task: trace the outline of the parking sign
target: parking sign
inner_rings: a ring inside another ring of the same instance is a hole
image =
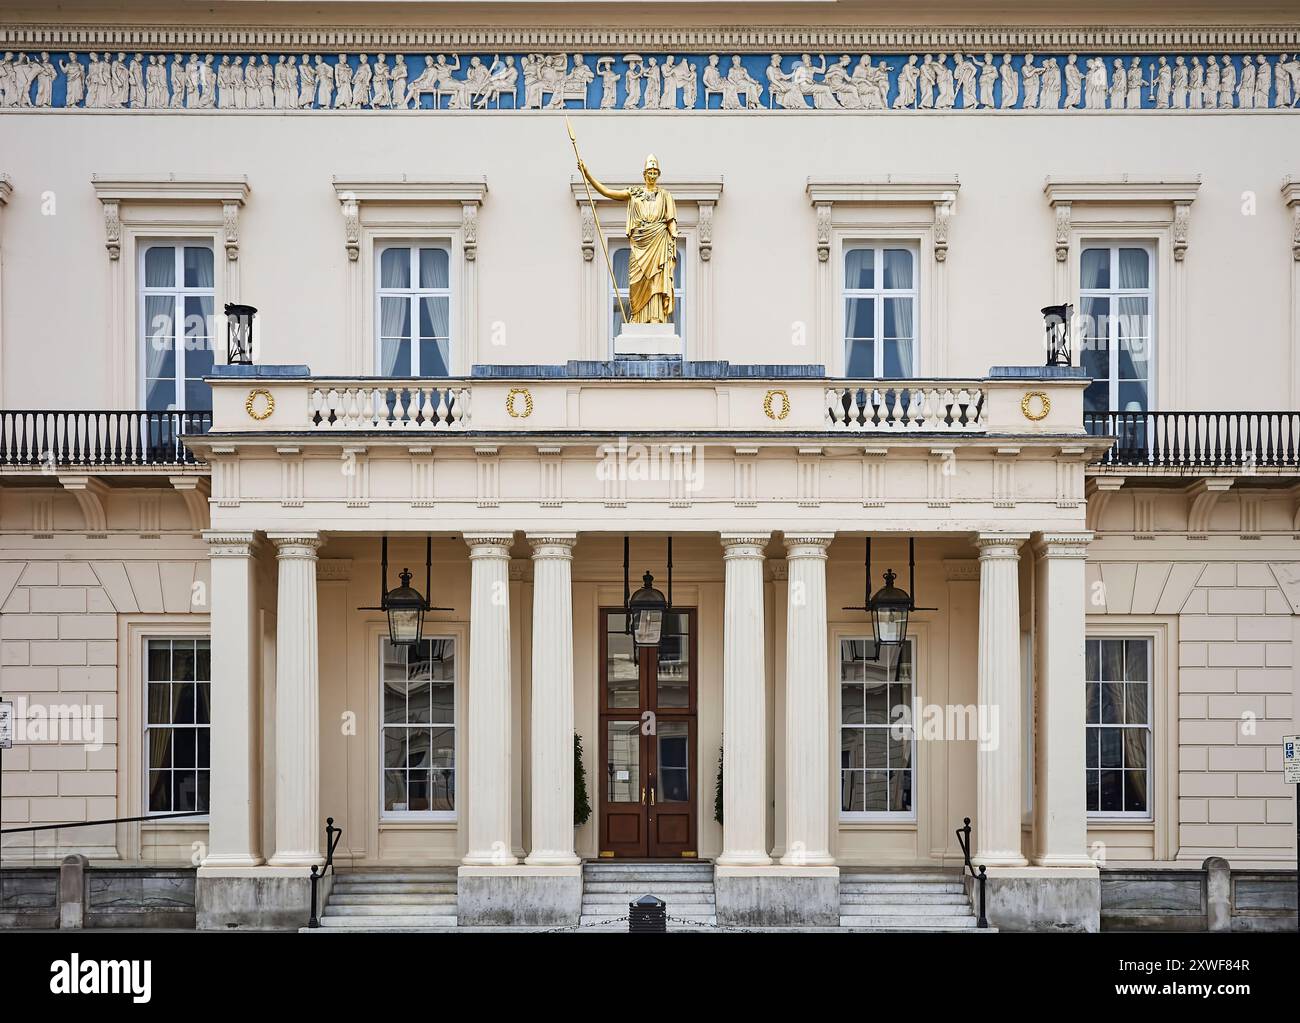
[[[1286,783],[1300,784],[1300,735],[1283,736],[1283,759],[1284,779]]]

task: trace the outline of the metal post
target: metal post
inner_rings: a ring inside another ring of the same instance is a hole
[[[318,885],[319,877],[317,865],[313,864],[310,869],[310,895],[311,911],[308,926],[310,928],[319,928],[320,924],[317,913],[318,899]]]
[[[989,925],[986,914],[986,867],[982,864],[979,868],[978,880],[979,884],[979,916],[977,922],[977,928],[983,929],[987,929]]]

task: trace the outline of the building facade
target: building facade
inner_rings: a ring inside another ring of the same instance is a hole
[[[197,25],[163,4],[129,3],[111,25],[94,4],[11,5],[0,30],[0,690],[15,705],[17,736],[3,763],[4,868],[35,878],[67,855],[184,893],[199,927],[299,927],[327,848],[326,817],[343,829],[332,863],[352,875],[452,868],[459,925],[575,926],[602,861],[706,861],[718,925],[851,926],[844,881],[876,871],[950,876],[966,863],[956,830],[970,817],[993,924],[1010,930],[1202,925],[1221,859],[1229,862],[1234,927],[1266,927],[1294,893],[1295,806],[1281,773],[1281,739],[1295,729],[1300,551],[1300,24],[1284,4],[1182,5],[1177,15],[1120,5],[1029,4],[1014,25],[999,6],[836,3],[615,5],[578,3],[324,4],[308,24],[296,3],[214,4]],[[617,188],[636,183],[651,152],[677,205],[672,326],[683,354],[668,358],[617,355],[630,262],[624,205],[587,189],[565,121],[592,173]],[[672,595],[658,647],[636,646],[627,632],[625,565]],[[889,568],[914,599],[904,644],[877,653],[866,603]],[[394,646],[380,601],[404,567],[431,604],[419,645]],[[229,365],[226,304],[255,305],[251,364]],[[1071,355],[1050,366],[1041,307],[1069,303]],[[575,762],[592,812],[575,827]]]

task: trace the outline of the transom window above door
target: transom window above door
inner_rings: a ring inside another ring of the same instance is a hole
[[[1085,244],[1080,256],[1079,325],[1078,332],[1081,364],[1093,379],[1084,394],[1085,411],[1143,412],[1151,407],[1152,358],[1155,344],[1153,247],[1144,243],[1130,242],[1112,245]]]
[[[451,339],[450,250],[446,244],[433,242],[409,242],[400,244],[385,244],[377,248],[376,299],[376,370],[379,375],[391,377],[443,377],[451,375]]]
[[[853,244],[844,250],[844,376],[851,378],[906,378],[918,373],[917,345],[918,269],[917,248],[896,242],[876,244]]]
[[[140,245],[139,290],[140,335],[142,340],[141,385],[145,409],[152,411],[185,409],[206,411],[211,408],[211,388],[203,379],[210,374],[214,363],[215,307],[214,261],[212,245],[207,241],[147,241]]]

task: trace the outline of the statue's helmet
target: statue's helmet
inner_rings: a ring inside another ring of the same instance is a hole
[[[643,171],[647,171],[652,167],[657,170],[660,170],[660,166],[657,157],[653,154],[649,154],[646,158]]]

